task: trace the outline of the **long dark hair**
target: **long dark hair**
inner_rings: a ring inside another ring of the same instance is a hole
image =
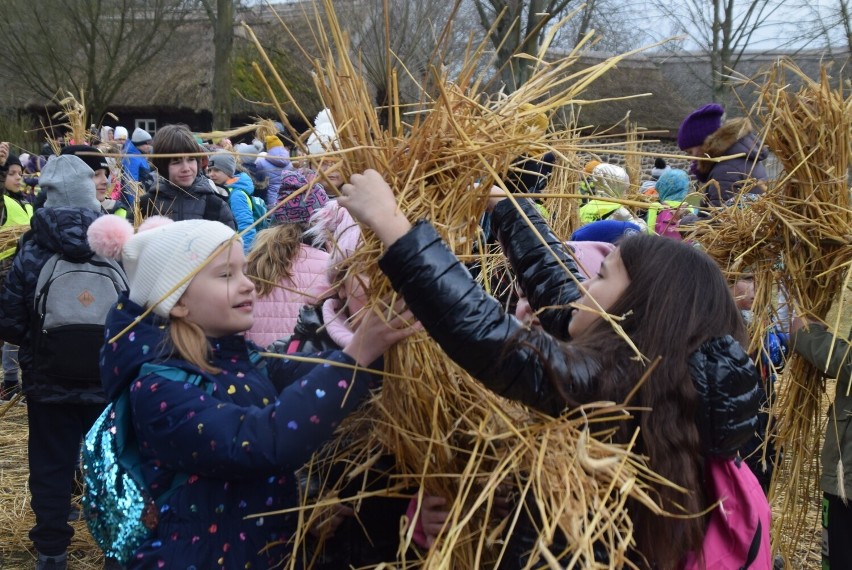
[[[687,367],[690,355],[708,339],[729,334],[741,342],[745,341],[744,325],[720,269],[706,254],[684,243],[657,236],[642,234],[625,239],[619,245],[619,253],[630,280],[629,286],[608,312],[614,315],[623,315],[622,328],[643,355],[651,361],[661,358],[629,404],[648,410],[637,412],[633,426],[623,426],[615,436],[624,443],[631,434],[631,427],[640,427],[637,451],[648,456],[651,469],[665,478],[690,491],[685,494],[660,485],[655,488],[666,511],[693,515],[707,508],[703,484],[704,463],[696,418],[699,401]],[[571,391],[571,379],[552,378],[569,404],[600,400],[623,401],[647,371],[647,364],[638,361],[633,352],[606,321],[602,319],[593,323],[582,337],[564,346],[575,357],[598,360],[600,368],[595,381],[596,393],[580,395]],[[675,568],[688,552],[699,551],[704,537],[706,517],[680,519],[655,515],[641,505],[633,503],[631,509],[638,551],[657,568]]]

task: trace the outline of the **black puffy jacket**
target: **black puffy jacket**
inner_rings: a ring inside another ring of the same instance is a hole
[[[506,315],[499,304],[479,286],[452,253],[431,225],[421,221],[388,249],[379,263],[395,289],[403,295],[409,307],[450,358],[496,393],[552,415],[558,415],[565,407],[565,401],[550,381],[544,363],[553,377],[571,379],[571,384],[564,386],[580,404],[595,401],[598,393],[595,384],[600,365],[594,360],[576,361],[558,338],[566,335],[571,312],[560,308],[543,312],[540,318],[545,331],[525,329],[514,317]],[[690,369],[702,401],[702,417],[697,419],[706,451],[711,454],[731,455],[754,434],[759,397],[758,374],[745,352],[732,338],[708,341],[690,360]],[[533,308],[563,305],[579,297],[577,287],[511,204],[504,200],[495,210],[493,227]],[[564,249],[534,209],[527,203],[523,211],[570,271],[573,266]],[[512,350],[504,350],[510,338],[513,342]]]

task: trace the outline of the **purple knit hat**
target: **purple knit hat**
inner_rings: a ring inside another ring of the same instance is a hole
[[[276,221],[280,223],[307,223],[314,212],[326,204],[329,199],[322,185],[318,183],[312,183],[309,189],[294,199],[290,199],[284,204],[275,209],[273,214]],[[283,170],[281,178],[281,184],[278,191],[277,199],[279,203],[296,191],[308,185],[310,176],[311,182],[315,177],[315,173],[305,173],[299,170]]]
[[[702,145],[706,138],[721,127],[724,110],[722,106],[716,103],[712,103],[703,106],[689,114],[683,121],[679,127],[677,139],[678,146],[682,150]]]

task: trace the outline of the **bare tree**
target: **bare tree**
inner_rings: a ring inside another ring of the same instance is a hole
[[[346,13],[343,19],[347,20],[353,39],[353,48],[359,53],[365,76],[375,91],[375,101],[380,108],[388,105],[392,80],[395,75],[402,104],[417,103],[430,81],[429,66],[453,60],[458,54],[455,20],[458,4],[444,0],[388,0],[359,3],[354,11]]]
[[[482,27],[487,30],[493,27],[494,31],[490,38],[496,50],[496,64],[500,72],[501,79],[507,90],[515,90],[529,79],[533,69],[533,62],[527,57],[514,57],[520,55],[535,55],[541,46],[547,26],[552,20],[562,14],[571,3],[571,0],[473,0]]]
[[[164,48],[187,18],[190,0],[41,0],[36,7],[30,0],[3,0],[0,4],[0,35],[4,40],[4,57],[0,59],[0,66],[5,77],[13,77],[47,100],[68,91],[78,97],[82,92],[92,120],[98,122],[129,76],[144,70],[145,65]]]
[[[773,29],[780,33],[782,24],[780,11],[785,7],[786,0],[684,0],[678,3],[667,0],[651,0],[650,4],[670,25],[670,29],[655,33],[658,39],[664,34],[681,35],[682,41],[671,43],[670,49],[676,58],[679,50],[695,48],[710,61],[710,74],[701,73],[698,66],[693,80],[708,84],[714,100],[723,100],[730,91],[730,70],[735,69],[747,49],[759,49],[759,45],[771,45],[775,50],[784,46],[783,36],[770,35]]]
[[[837,2],[826,5],[814,4],[808,4],[807,8],[813,25],[807,28],[813,30],[818,37],[824,42],[830,52],[837,48],[843,49],[852,54],[852,14],[852,0],[836,0]]]

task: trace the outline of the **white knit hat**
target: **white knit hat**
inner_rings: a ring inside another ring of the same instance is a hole
[[[121,139],[122,140],[126,140],[128,137],[128,132],[126,128],[121,126],[117,126],[114,131],[114,139],[117,140]]]
[[[153,308],[153,312],[167,319],[170,312],[187,288],[191,279],[185,279],[202,265],[222,244],[230,240],[239,240],[235,231],[220,222],[203,220],[188,220],[175,222],[160,216],[149,217],[134,236],[132,227],[127,221],[115,216],[103,216],[90,225],[87,236],[91,247],[95,252],[105,256],[121,259],[129,282],[129,299],[146,308]]]

